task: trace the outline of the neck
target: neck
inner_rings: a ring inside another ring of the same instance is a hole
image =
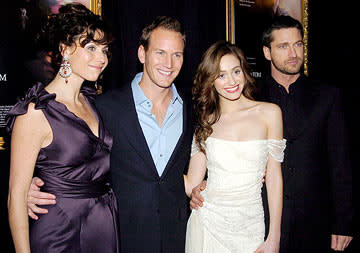
[[[281,73],[280,71],[276,71],[272,69],[271,74],[275,81],[286,89],[287,92],[289,92],[289,88],[291,84],[295,82],[300,76],[300,73],[295,74],[293,75]]]
[[[142,79],[139,83],[139,85],[142,90],[147,98],[150,99],[153,104],[153,105],[160,104],[164,104],[165,101],[169,101],[172,97],[172,93],[171,86],[166,88],[157,86],[158,85],[150,84]]]
[[[57,74],[55,78],[46,87],[46,90],[51,93],[55,93],[57,97],[58,100],[65,101],[71,103],[79,103],[79,100],[80,90],[84,80],[74,75],[71,75],[68,79],[68,83],[65,83],[65,79],[63,78],[58,74]]]
[[[221,114],[233,113],[234,112],[241,110],[249,100],[243,95],[241,95],[239,99],[235,100],[229,100],[224,98],[220,98],[220,102]]]

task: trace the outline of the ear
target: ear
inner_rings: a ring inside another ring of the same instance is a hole
[[[62,43],[60,43],[59,46],[59,50],[62,56],[67,55],[67,56],[71,56],[76,50],[76,45],[74,46],[75,45],[71,46],[68,46]]]
[[[138,49],[138,57],[139,61],[143,64],[145,63],[145,49],[141,44]]]
[[[267,60],[271,61],[271,49],[269,47],[263,46],[263,50],[264,56]]]

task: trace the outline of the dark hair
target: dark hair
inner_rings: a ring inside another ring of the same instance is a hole
[[[157,28],[162,28],[166,30],[177,32],[181,34],[182,35],[182,39],[184,43],[185,48],[186,38],[184,31],[180,22],[176,19],[171,17],[163,16],[158,16],[153,20],[151,24],[147,25],[142,31],[142,34],[140,38],[140,46],[141,44],[144,48],[146,52],[147,48],[148,50],[149,40],[152,32]]]
[[[255,90],[255,82],[251,75],[249,66],[242,51],[233,44],[223,41],[219,41],[210,46],[210,48],[202,55],[202,60],[196,72],[192,91],[193,95],[194,107],[196,123],[195,124],[195,140],[197,145],[204,154],[205,151],[202,145],[205,141],[213,132],[212,125],[218,121],[221,115],[220,109],[219,96],[214,86],[214,82],[218,77],[220,73],[220,62],[222,57],[226,55],[233,55],[239,59],[241,68],[244,74],[245,80],[245,84],[242,92],[244,96],[250,99],[253,99],[253,93]]]
[[[264,31],[262,35],[262,45],[270,48],[270,45],[273,40],[272,33],[275,30],[277,30],[289,28],[295,28],[299,30],[301,34],[302,38],[304,35],[303,28],[301,23],[297,20],[289,16],[283,15],[281,16],[275,16],[270,24]]]
[[[49,18],[40,35],[40,39],[45,43],[46,50],[51,52],[52,62],[53,67],[57,71],[61,63],[62,58],[60,45],[69,46],[73,46],[77,41],[83,48],[88,42],[93,42],[104,45],[109,44],[114,40],[109,28],[101,18],[101,17],[93,13],[83,5],[78,3],[73,3],[67,4],[59,8],[59,14],[52,14]],[[95,38],[97,32],[100,32],[100,38]]]

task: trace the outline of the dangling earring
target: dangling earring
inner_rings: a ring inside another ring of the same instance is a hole
[[[69,58],[68,56],[64,56],[62,62],[60,66],[59,73],[61,77],[65,78],[65,82],[66,84],[68,83],[68,79],[67,79],[72,73],[71,65],[70,64],[68,60],[69,60]]]

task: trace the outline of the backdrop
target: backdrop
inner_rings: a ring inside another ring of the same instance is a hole
[[[136,73],[141,70],[141,66],[138,62],[137,55],[138,42],[142,28],[152,20],[155,16],[162,15],[174,16],[182,22],[186,30],[187,40],[184,64],[181,73],[175,83],[181,89],[190,89],[193,76],[202,54],[216,40],[225,40],[226,0],[102,0],[103,17],[111,24],[116,36],[113,53],[113,60],[104,74],[104,90],[128,84]],[[351,144],[351,151],[354,158],[360,153],[359,143],[360,139],[357,121],[357,117],[360,104],[358,96],[360,89],[358,82],[355,78],[358,64],[355,63],[355,44],[359,42],[354,38],[357,31],[355,24],[356,10],[351,4],[333,0],[327,1],[309,1],[309,72],[310,76],[328,81],[341,88],[343,92]],[[19,0],[15,1],[5,1],[2,5],[0,19],[1,34],[0,39],[0,74],[2,79],[6,72],[7,80],[0,81],[0,105],[14,104],[16,97],[20,95],[37,80],[47,81],[46,75],[36,76],[36,67],[42,62],[34,61],[39,50],[31,42],[35,32],[45,17],[41,13],[35,6],[41,0]],[[6,203],[8,186],[9,152],[8,146],[5,151],[0,149],[0,167],[1,171],[0,184],[0,244],[1,252],[13,252],[12,244],[7,221],[7,212]],[[26,9],[28,14],[31,18],[26,29],[22,29],[20,19],[22,9]],[[360,176],[358,162],[354,160],[354,181]],[[355,181],[354,191],[354,200],[358,200],[360,184]],[[347,252],[360,252],[356,249],[359,238],[356,238]],[[359,209],[358,201],[354,201],[357,214]],[[359,228],[358,216],[354,227]],[[0,127],[0,138],[4,130]]]

